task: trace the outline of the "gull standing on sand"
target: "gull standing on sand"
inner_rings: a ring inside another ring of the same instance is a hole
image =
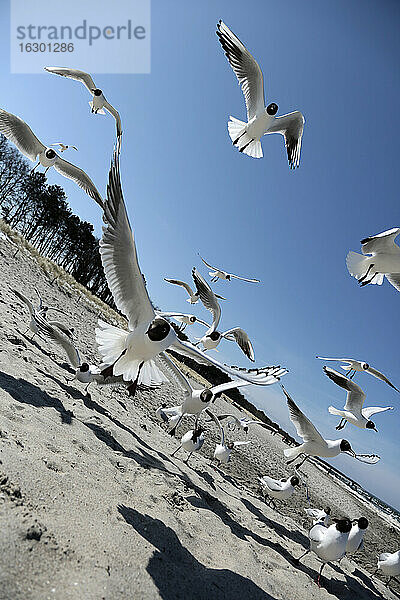
[[[43,67],[47,72],[62,76],[81,82],[91,94],[93,98],[89,103],[91,107],[91,112],[97,114],[105,114],[103,109],[105,109],[114,117],[116,124],[116,129],[118,144],[118,150],[120,147],[122,132],[122,128],[120,116],[118,112],[106,99],[101,89],[97,88],[90,74],[79,70],[62,67]]]
[[[247,111],[247,124],[231,116],[227,126],[233,145],[238,147],[239,151],[255,158],[261,158],[263,154],[260,138],[264,135],[275,133],[281,134],[284,138],[290,168],[294,169],[299,166],[301,145],[305,120],[301,112],[297,111],[279,117],[275,116],[279,108],[274,102],[265,107],[264,86],[262,71],[254,58],[233,32],[221,21],[217,24],[217,35],[224,51],[242,89],[245,99]]]
[[[159,357],[161,364],[167,373],[168,377],[175,381],[178,386],[184,390],[184,402],[180,405],[168,408],[164,408],[164,413],[174,419],[172,429],[168,432],[173,436],[184,415],[198,415],[208,407],[227,390],[250,385],[249,381],[237,380],[229,381],[210,388],[194,389],[187,378],[182,372],[164,352]],[[264,385],[271,385],[278,382],[281,376],[287,373],[287,370],[279,367],[265,367],[263,372],[264,374],[264,379],[259,381]]]
[[[45,169],[45,174],[52,165],[56,171],[65,177],[72,180],[103,208],[103,201],[93,182],[83,170],[58,156],[54,149],[46,146],[38,139],[27,124],[17,116],[0,109],[0,132],[17,147],[19,151],[33,162],[39,159],[32,172],[41,164]]]
[[[340,560],[344,555],[346,551],[346,546],[351,528],[351,523],[348,518],[344,518],[327,527],[321,524],[317,524],[312,527],[309,533],[310,544],[310,548],[297,559],[292,560],[297,566],[300,560],[310,552],[314,552],[322,563],[319,572],[317,582],[318,586],[321,587],[320,582],[322,572],[326,564],[331,562]]]
[[[211,417],[217,425],[219,429],[220,433],[220,442],[216,445],[213,456],[213,460],[216,460],[218,467],[221,463],[226,464],[229,462],[232,451],[237,447],[242,445],[246,445],[250,443],[250,441],[241,441],[229,442],[225,443],[225,433],[223,428],[216,415],[207,409],[206,410],[207,415]]]
[[[209,273],[212,282],[216,282],[219,279],[228,280],[226,281],[231,281],[231,279],[236,279],[241,280],[247,282],[258,283],[261,281],[257,279],[246,278],[236,275],[232,273],[229,273],[219,268],[213,266],[207,262],[199,255],[203,263],[212,270]]]
[[[226,339],[230,341],[235,341],[239,346],[243,352],[251,361],[255,361],[253,346],[246,332],[242,329],[238,327],[232,328],[220,334],[217,330],[221,315],[221,310],[217,299],[213,291],[209,285],[194,267],[192,271],[192,276],[199,296],[206,309],[212,313],[213,318],[213,322],[211,326],[206,324],[208,328],[205,334],[199,341],[206,350],[215,349],[219,344],[222,339]]]
[[[284,454],[288,459],[287,464],[291,463],[303,453],[305,456],[301,463],[297,464],[295,468],[299,468],[310,456],[328,458],[336,457],[341,453],[346,453],[360,461],[370,464],[374,464],[381,459],[375,455],[357,455],[351,447],[350,443],[346,439],[330,440],[325,440],[320,434],[312,423],[296,405],[283,386],[282,387],[283,391],[287,399],[290,419],[295,427],[298,435],[303,439],[303,443],[296,447],[284,449]]]
[[[272,508],[276,508],[274,500],[286,500],[291,497],[291,496],[295,490],[295,486],[299,485],[300,482],[298,476],[291,476],[286,479],[277,480],[268,476],[264,476],[258,478],[261,483],[263,490],[265,493],[265,503],[267,500],[267,496],[269,506],[273,505]]]
[[[174,279],[164,278],[164,280],[172,284],[180,286],[184,288],[187,292],[189,296],[189,298],[185,300],[192,304],[198,303],[199,299],[199,294],[196,292],[194,292],[190,285],[180,280]],[[217,294],[214,295],[219,299],[225,300],[227,299]]]
[[[377,568],[374,574],[380,569],[384,574],[390,576],[385,586],[388,586],[392,578],[397,578],[400,574],[400,550],[393,553],[383,553],[379,555]]]
[[[340,367],[346,371],[350,379],[353,379],[354,375],[358,372],[366,372],[370,374],[384,382],[394,389],[398,392],[400,392],[398,388],[393,385],[387,377],[376,369],[372,367],[367,363],[355,359],[343,358],[328,358],[324,357],[316,356],[316,358],[326,361],[335,361],[345,363]]]
[[[307,515],[312,519],[313,525],[315,525],[318,523],[322,524],[326,527],[330,526],[332,521],[331,516],[331,508],[329,507],[324,508],[326,509],[308,508],[304,509]]]
[[[343,410],[339,410],[332,406],[329,406],[328,410],[330,414],[337,415],[341,417],[340,423],[336,426],[336,430],[340,430],[344,428],[347,422],[364,429],[372,429],[377,432],[374,422],[369,419],[375,414],[389,410],[393,410],[393,407],[369,407],[363,408],[363,404],[365,400],[366,395],[361,388],[355,382],[331,368],[324,366],[323,369],[326,375],[335,383],[347,391],[346,403]]]
[[[364,517],[360,517],[359,519],[355,519],[352,523],[352,526],[346,546],[346,555],[355,553],[364,549],[364,537],[369,524],[368,520]]]
[[[361,287],[371,284],[382,285],[385,276],[390,283],[398,291],[400,291],[400,248],[395,242],[395,238],[400,234],[400,228],[394,228],[376,235],[365,238],[360,242],[362,246],[362,255],[352,251],[349,252],[346,258],[346,262],[349,273],[359,281]]]

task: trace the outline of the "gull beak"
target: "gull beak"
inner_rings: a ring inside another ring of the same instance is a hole
[[[378,431],[375,426],[373,429],[375,432],[379,432]]]

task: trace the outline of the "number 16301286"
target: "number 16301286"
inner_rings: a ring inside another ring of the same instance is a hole
[[[31,43],[19,43],[20,52],[30,53],[31,52],[37,53],[38,52],[52,52],[56,53],[61,52],[63,53],[68,52],[74,52],[74,44],[70,42],[70,43],[49,42],[47,43],[43,42],[39,43]]]

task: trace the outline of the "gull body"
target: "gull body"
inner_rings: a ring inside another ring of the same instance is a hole
[[[292,476],[285,479],[278,480],[267,476],[258,477],[266,496],[273,499],[286,500],[291,497],[291,496],[295,490],[295,486],[298,486],[300,482],[298,476]]]
[[[196,422],[195,428],[186,432],[181,438],[180,445],[170,456],[174,456],[177,451],[181,448],[185,450],[189,453],[187,458],[185,462],[187,463],[192,453],[200,450],[204,443],[204,435],[202,427],[198,427]]]
[[[339,410],[332,406],[329,406],[328,410],[331,414],[340,416],[341,420],[336,429],[342,429],[348,422],[362,429],[372,429],[377,432],[374,422],[370,420],[371,415],[393,409],[393,407],[363,407],[366,396],[362,389],[353,381],[342,374],[328,367],[323,368],[326,375],[335,383],[347,391],[346,403],[343,410]]]
[[[347,256],[346,262],[350,275],[356,278],[362,287],[371,284],[382,285],[385,276],[388,280],[397,291],[400,291],[400,248],[395,242],[396,237],[400,234],[400,228],[393,228],[374,236],[366,238],[361,241],[363,255],[350,251]]]
[[[260,139],[264,134],[280,133],[284,138],[290,168],[294,169],[299,166],[301,145],[305,119],[302,114],[298,111],[277,117],[278,106],[274,101],[265,108],[264,85],[262,71],[254,58],[238,38],[221,20],[217,25],[217,35],[224,51],[242,89],[245,99],[247,111],[247,123],[239,120],[231,116],[227,126],[233,145],[246,154],[254,158],[261,158],[263,154]]]
[[[384,574],[389,576],[389,580],[388,580],[386,585],[388,585],[391,579],[400,575],[400,550],[393,553],[383,553],[379,555],[378,560],[377,568],[381,570]]]
[[[50,167],[54,166],[55,170],[65,177],[72,180],[103,208],[103,201],[93,182],[83,170],[63,159],[55,152],[53,148],[47,147],[40,141],[25,122],[17,116],[0,109],[0,132],[18,148],[18,150],[33,162],[39,160],[32,172],[40,165],[46,168],[45,173]]]
[[[344,363],[340,366],[343,370],[347,371],[347,375],[352,379],[357,372],[363,372],[368,373],[379,379],[400,393],[400,390],[396,387],[391,382],[385,375],[370,365],[366,362],[355,359],[349,358],[329,358],[317,356],[316,358],[326,361],[334,361]]]

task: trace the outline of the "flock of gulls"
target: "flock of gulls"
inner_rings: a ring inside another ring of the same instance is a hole
[[[99,320],[95,336],[102,362],[96,366],[82,361],[74,342],[74,331],[58,321],[49,319],[48,312],[63,310],[45,305],[39,295],[37,307],[17,289],[14,294],[26,305],[30,315],[29,330],[61,345],[75,371],[74,379],[86,385],[124,385],[133,397],[138,386],[155,388],[169,381],[175,382],[182,391],[182,404],[170,407],[162,404],[155,414],[173,436],[187,421],[186,416],[195,417],[192,428],[185,431],[175,452],[186,451],[187,459],[202,448],[206,433],[202,419],[215,424],[219,437],[213,456],[216,465],[228,464],[236,447],[250,444],[248,440],[230,442],[229,433],[234,427],[245,434],[254,426],[271,428],[263,422],[229,414],[215,415],[212,406],[226,390],[252,385],[269,386],[278,383],[288,370],[280,366],[267,366],[252,368],[229,366],[215,359],[211,351],[227,340],[237,344],[249,361],[255,362],[254,349],[248,334],[238,325],[221,332],[219,328],[222,312],[220,302],[224,297],[217,294],[195,266],[191,272],[193,285],[178,279],[166,278],[166,282],[183,288],[191,305],[201,303],[211,314],[211,324],[191,313],[156,311],[150,300],[145,280],[139,266],[134,234],[130,226],[122,189],[119,162],[122,138],[122,125],[119,113],[107,100],[88,73],[63,67],[44,67],[47,72],[81,82],[93,97],[89,104],[93,114],[103,114],[107,111],[115,118],[117,139],[109,173],[106,198],[102,198],[90,177],[80,168],[60,157],[51,146],[59,145],[60,153],[76,147],[59,142],[46,147],[21,118],[0,108],[0,132],[33,162],[38,161],[32,172],[40,165],[47,170],[54,167],[57,172],[73,181],[101,207],[104,221],[100,252],[105,275],[117,309],[127,320],[127,330]],[[230,116],[228,131],[234,147],[253,158],[263,157],[261,136],[276,133],[283,135],[290,168],[298,168],[305,119],[299,111],[276,117],[279,108],[274,101],[266,106],[262,72],[257,62],[234,33],[221,20],[217,25],[217,36],[242,89],[247,109],[247,122]],[[282,385],[291,420],[302,440],[302,444],[283,450],[288,465],[296,461],[294,471],[281,480],[267,474],[259,478],[266,499],[273,508],[277,500],[288,500],[303,481],[299,467],[311,457],[332,458],[344,453],[365,463],[374,464],[380,460],[376,454],[357,454],[347,439],[324,439]],[[321,562],[318,585],[324,565],[362,550],[368,521],[365,517],[332,519],[330,507],[305,509],[313,524],[309,532],[310,547],[305,554],[313,551]],[[366,394],[353,379],[356,373],[369,373],[400,393],[386,376],[367,363],[354,359],[316,357],[326,361],[338,361],[347,376],[325,365],[324,372],[331,381],[346,392],[344,408],[329,407],[330,414],[340,417],[336,430],[341,430],[348,424],[364,429],[378,430],[370,417],[394,407],[364,407]],[[362,255],[350,251],[347,257],[348,270],[362,286],[383,283],[384,276],[400,292],[400,248],[394,242],[400,228],[396,228],[362,240]],[[174,360],[174,354],[217,367],[232,380],[217,386],[195,389]],[[258,285],[259,279],[238,276],[199,258],[209,270],[210,283],[236,280]],[[377,567],[391,578],[400,574],[400,550],[392,554],[384,553],[379,556]],[[205,333],[193,343],[179,339],[177,332],[195,323],[205,327]],[[180,327],[171,326],[171,319],[176,320]]]

